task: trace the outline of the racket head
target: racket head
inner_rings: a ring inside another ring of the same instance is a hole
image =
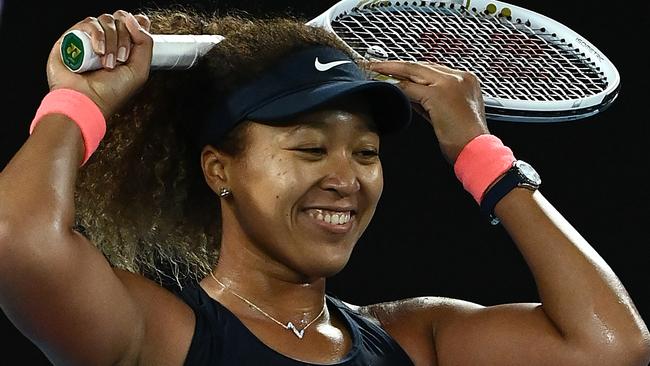
[[[487,117],[492,120],[547,123],[577,120],[592,116],[604,110],[616,99],[620,86],[620,76],[615,66],[597,47],[567,26],[537,12],[501,1],[472,0],[430,1],[359,0],[342,0],[306,24],[321,27],[333,33],[348,46],[359,60],[366,60],[370,57],[381,59],[439,63],[456,69],[473,72],[481,82]],[[383,52],[386,57],[376,57]]]

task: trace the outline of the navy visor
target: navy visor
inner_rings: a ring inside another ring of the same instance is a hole
[[[257,78],[230,94],[218,105],[205,122],[201,144],[217,143],[237,124],[246,120],[264,122],[286,122],[303,113],[311,111],[335,99],[356,95],[364,95],[369,102],[372,115],[380,134],[394,133],[403,129],[410,123],[412,115],[410,101],[398,87],[385,81],[369,80],[366,73],[358,67],[348,55],[337,49],[325,46],[315,46],[295,52],[281,59]]]

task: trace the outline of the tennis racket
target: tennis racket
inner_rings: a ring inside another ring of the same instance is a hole
[[[481,82],[487,117],[492,120],[547,123],[582,119],[603,111],[616,99],[620,86],[620,78],[617,69],[603,53],[583,37],[564,25],[536,12],[500,1],[472,0],[426,1],[359,0],[342,0],[306,24],[323,28],[333,33],[347,45],[358,59],[398,60],[420,62],[431,62],[474,73]],[[374,74],[375,79],[393,82],[389,76]],[[168,51],[173,55],[187,51],[180,48]],[[152,67],[158,63],[157,56],[153,55]]]
[[[191,67],[208,51],[215,45],[222,41],[225,37],[218,35],[165,35],[157,34],[152,36],[153,43],[151,69],[187,69]],[[95,70],[102,68],[101,57],[92,50],[91,39],[87,33],[77,30],[72,30],[64,35],[60,49],[61,59],[68,69],[77,73]]]

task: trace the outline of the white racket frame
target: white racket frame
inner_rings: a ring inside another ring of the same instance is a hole
[[[573,47],[578,49],[591,59],[604,75],[608,85],[602,92],[586,97],[557,101],[543,101],[519,100],[484,96],[487,116],[491,119],[518,122],[558,122],[585,118],[596,114],[608,107],[616,97],[619,89],[620,81],[620,75],[613,63],[595,46],[583,37],[568,27],[548,17],[522,7],[499,1],[477,0],[453,0],[446,3],[464,6],[468,9],[475,8],[479,11],[485,10],[489,4],[497,7],[494,17],[504,8],[510,9],[512,19],[529,20],[531,28],[545,28],[548,33],[554,33]],[[404,5],[405,1],[383,0],[342,0],[331,7],[323,13],[309,21],[308,25],[321,27],[334,33],[331,23],[338,16],[356,7],[399,3]],[[415,3],[440,3],[440,1],[419,0]],[[363,58],[358,52],[352,50],[356,57]],[[412,0],[407,3],[415,2]]]

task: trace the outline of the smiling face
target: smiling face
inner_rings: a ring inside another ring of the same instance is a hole
[[[222,202],[223,245],[239,245],[306,277],[326,277],[335,274],[345,266],[356,243],[370,222],[383,189],[383,178],[381,165],[378,155],[379,139],[365,104],[351,98],[347,103],[328,106],[301,116],[290,123],[281,125],[270,125],[253,122],[247,127],[245,152],[236,157],[223,157],[223,181],[211,181],[207,170],[206,176],[213,190],[217,191],[221,185],[231,188],[234,196]]]

